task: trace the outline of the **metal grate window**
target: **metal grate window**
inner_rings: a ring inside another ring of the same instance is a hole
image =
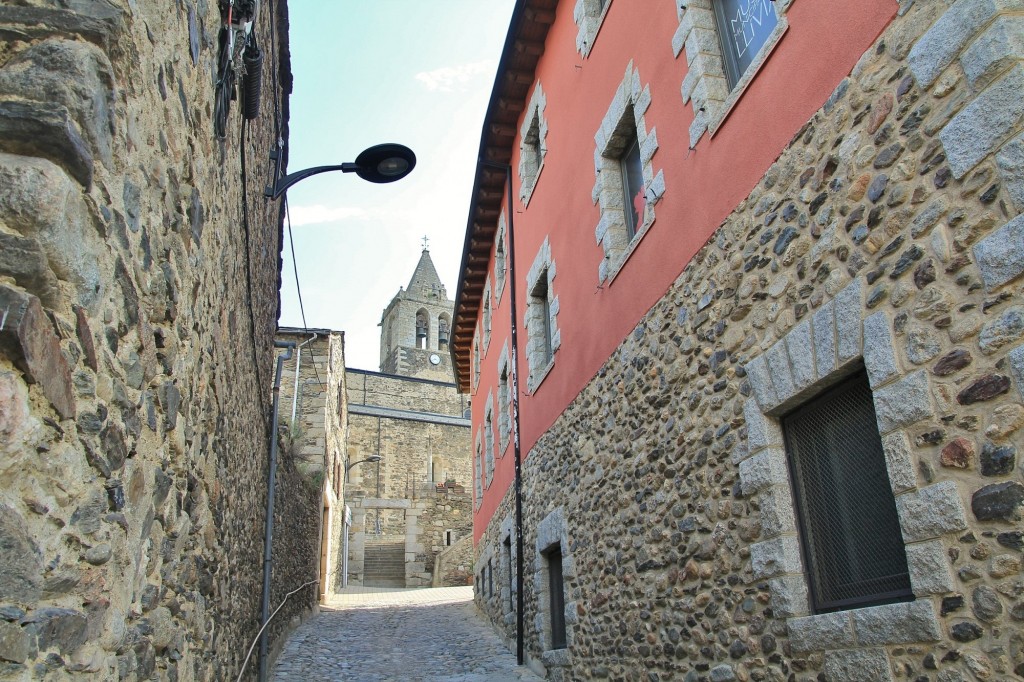
[[[805,563],[807,567],[813,608],[816,613],[913,600],[903,542],[876,421],[872,395],[865,372],[861,372],[782,419],[789,464],[793,481]]]

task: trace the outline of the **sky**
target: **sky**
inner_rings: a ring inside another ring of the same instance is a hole
[[[409,146],[417,155],[417,166],[409,176],[395,183],[375,185],[350,174],[327,173],[303,180],[287,192],[305,324],[301,316],[286,225],[279,325],[289,327],[326,328],[345,331],[346,366],[377,371],[379,363],[379,322],[384,308],[412,275],[426,235],[431,256],[450,297],[454,300],[482,123],[515,0],[289,0],[290,38],[294,87],[290,102],[289,171],[351,161],[366,147],[389,141]]]

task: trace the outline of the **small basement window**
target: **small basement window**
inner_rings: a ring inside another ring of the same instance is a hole
[[[793,485],[803,554],[808,576],[813,612],[820,613],[913,600],[904,545],[877,424],[872,395],[866,374],[863,370],[781,419]]]

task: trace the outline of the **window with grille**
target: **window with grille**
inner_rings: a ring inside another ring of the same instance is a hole
[[[562,555],[560,545],[556,544],[544,553],[548,563],[550,624],[551,628],[551,649],[566,649],[566,629],[564,611],[564,592],[562,568]]]
[[[782,424],[792,480],[813,611],[817,613],[913,600],[905,551],[876,419],[872,397],[866,374],[862,371],[782,419]]]

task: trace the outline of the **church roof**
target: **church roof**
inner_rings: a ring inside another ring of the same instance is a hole
[[[439,298],[443,301],[448,300],[445,288],[441,282],[431,258],[428,250],[424,247],[418,263],[407,288],[407,292],[418,298],[424,299]]]

